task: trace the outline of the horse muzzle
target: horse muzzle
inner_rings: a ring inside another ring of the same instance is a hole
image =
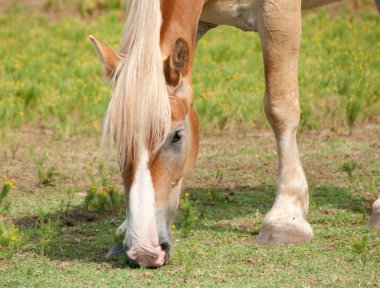
[[[139,265],[139,266],[147,268],[156,268],[161,266],[164,265],[168,257],[167,255],[168,255],[161,246],[155,247],[146,247],[136,246],[138,247],[133,247],[129,249],[127,247],[126,249],[126,253],[128,258]]]

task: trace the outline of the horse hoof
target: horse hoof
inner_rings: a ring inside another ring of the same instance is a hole
[[[370,228],[380,229],[380,198],[376,200],[373,205],[372,213],[367,223],[367,226],[372,227]]]
[[[367,223],[367,226],[372,228],[379,229],[380,229],[380,212],[372,212],[372,213]]]
[[[305,242],[310,242],[313,237],[312,229],[308,223],[303,219],[298,225],[293,225],[296,223],[281,223],[281,225],[276,224],[272,225],[267,223],[264,224],[260,232],[255,241],[255,243],[260,245],[265,244],[275,245],[280,244],[285,244]]]
[[[125,254],[124,249],[122,244],[114,243],[111,247],[109,251],[107,253],[105,257],[108,259],[112,260],[117,258]]]

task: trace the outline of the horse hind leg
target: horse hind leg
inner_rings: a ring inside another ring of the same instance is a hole
[[[115,236],[119,236],[125,234],[127,229],[127,219],[125,219],[123,223],[118,227],[115,234],[117,235]]]
[[[380,229],[380,198],[378,198],[373,204],[372,209],[372,213],[367,223],[367,226],[372,227],[370,228]]]
[[[276,197],[274,205],[264,218],[262,228],[256,240],[256,244],[281,244],[303,242],[309,242],[313,236],[312,228],[305,219],[308,212],[309,201],[307,181],[300,161],[296,137],[296,131],[298,127],[300,118],[300,111],[298,89],[298,63],[301,32],[301,0],[265,0],[261,13],[258,13],[258,31],[261,39],[263,51],[265,71],[266,88],[264,100],[265,113],[274,133],[277,145],[279,168],[276,191]]]

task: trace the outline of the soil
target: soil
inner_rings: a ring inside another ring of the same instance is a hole
[[[89,184],[87,173],[90,166],[96,167],[100,163],[104,163],[108,174],[113,182],[122,190],[122,185],[115,158],[112,154],[107,154],[99,148],[98,138],[94,136],[80,135],[65,139],[54,132],[31,127],[25,127],[20,131],[8,131],[1,141],[0,146],[0,175],[6,175],[8,179],[15,179],[19,191],[31,197],[37,196],[41,191],[50,190],[65,191],[70,188],[74,189],[76,198],[83,199]],[[275,183],[277,168],[277,152],[274,138],[269,126],[267,130],[253,130],[249,132],[229,131],[219,131],[215,133],[202,133],[198,160],[194,172],[185,182],[185,189],[209,189],[215,187],[222,189],[226,194],[233,193],[237,186],[243,192],[245,187],[259,186],[265,183]],[[316,185],[329,181],[333,181],[335,185],[350,185],[347,176],[347,172],[342,169],[342,163],[349,162],[355,162],[357,166],[354,172],[355,176],[370,179],[376,171],[380,171],[380,125],[377,121],[355,127],[352,136],[345,133],[338,134],[330,131],[309,131],[299,135],[298,140],[304,169],[309,182]],[[54,171],[54,177],[49,185],[44,185],[38,175],[38,169],[45,171]],[[365,195],[366,191],[359,191]]]

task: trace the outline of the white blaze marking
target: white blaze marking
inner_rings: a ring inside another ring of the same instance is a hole
[[[155,198],[153,185],[150,171],[148,167],[149,156],[146,148],[140,156],[133,183],[130,190],[129,197],[129,227],[133,241],[133,246],[137,245],[145,248],[156,247],[159,245],[155,215]]]

